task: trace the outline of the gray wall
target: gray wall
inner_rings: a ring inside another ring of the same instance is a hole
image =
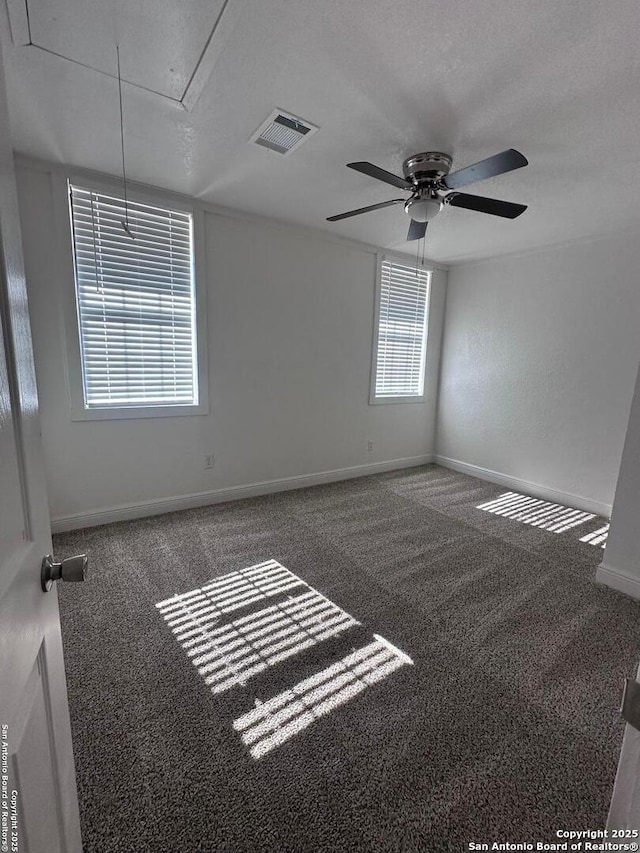
[[[205,222],[210,415],[152,419],[74,422],[70,418],[61,304],[63,291],[74,286],[59,259],[70,247],[57,245],[51,180],[46,170],[22,164],[17,173],[51,512],[56,528],[108,519],[99,514],[112,508],[156,501],[342,469],[368,473],[357,466],[411,463],[432,454],[440,341],[446,273],[436,274],[430,317],[426,403],[368,405],[374,308],[375,252],[366,248],[253,217],[207,213]],[[204,471],[204,454],[216,454],[216,468]]]
[[[640,353],[640,243],[636,237],[627,236],[575,244],[534,253],[453,267],[449,271],[437,432],[437,453],[444,457],[544,487],[580,504],[599,505],[605,513],[612,503]]]

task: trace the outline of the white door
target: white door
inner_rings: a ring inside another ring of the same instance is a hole
[[[40,569],[43,557],[52,551],[40,440],[38,409],[26,296],[17,200],[2,61],[0,54],[0,850],[24,853],[80,853],[81,846],[76,789],[56,590],[45,593],[41,590]]]
[[[640,732],[627,723],[625,730],[616,778],[606,827],[610,830],[624,830],[640,834]],[[628,836],[637,841],[639,834]]]
[[[612,512],[610,528],[602,563],[596,575],[596,579],[635,598],[640,598],[640,530],[638,523],[640,512],[640,372],[639,368],[632,401]],[[633,837],[637,842],[640,838],[640,731],[627,724],[625,730],[617,774],[607,824],[609,830],[627,830],[638,834]],[[635,678],[640,682],[640,668]]]

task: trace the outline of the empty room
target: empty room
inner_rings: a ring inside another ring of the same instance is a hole
[[[640,843],[640,279],[640,6],[636,0],[474,0],[199,0],[128,4],[120,0],[3,0],[0,20],[0,850],[15,853],[415,853],[482,850],[637,851]]]

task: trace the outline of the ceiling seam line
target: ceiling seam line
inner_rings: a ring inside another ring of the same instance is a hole
[[[64,55],[44,47],[32,41],[30,44],[24,46],[30,46],[68,62],[114,80],[118,79],[110,73],[73,59]],[[145,86],[123,79],[123,83],[147,93],[163,99],[179,106],[183,106],[181,100]]]
[[[228,7],[229,0],[224,0],[222,7],[214,24],[210,34],[197,61],[194,69],[178,102],[184,105],[184,101],[198,71],[202,63],[204,57],[211,44],[224,13]]]
[[[27,23],[27,30],[28,34],[29,42],[27,46],[32,46],[33,42],[30,23],[30,17],[29,4],[28,0],[25,0],[25,11]]]

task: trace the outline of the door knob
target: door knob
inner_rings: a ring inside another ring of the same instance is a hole
[[[51,555],[47,555],[43,560],[41,568],[41,585],[44,592],[50,591],[54,581],[61,580],[69,582],[78,582],[85,581],[86,577],[88,562],[88,557],[84,554],[67,558],[58,563],[54,562]]]

